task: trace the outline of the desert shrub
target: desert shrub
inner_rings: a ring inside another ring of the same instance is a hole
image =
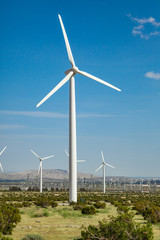
[[[84,204],[80,204],[78,203],[72,207],[74,208],[72,209],[77,210],[82,210],[80,209],[84,208],[85,205]]]
[[[160,207],[154,206],[150,206],[149,208],[148,206],[142,214],[145,220],[147,220],[152,223],[155,223],[160,222]]]
[[[39,192],[39,188],[37,187],[28,187],[27,191]]]
[[[0,232],[2,232],[4,234],[11,234],[14,227],[16,227],[17,223],[20,222],[21,218],[21,216],[18,208],[15,207],[11,205],[7,204],[4,204],[0,206],[0,220],[1,218],[0,225]]]
[[[9,204],[16,208],[22,208],[24,206],[22,204],[18,202],[19,203],[11,203]]]
[[[99,202],[97,201],[94,205],[95,208],[100,209],[105,209],[106,205],[105,202]]]
[[[58,206],[58,203],[54,201],[51,201],[50,204],[52,208],[54,208]]]
[[[0,212],[0,233],[1,233],[3,229],[5,224],[4,221],[2,212]]]
[[[73,201],[71,202],[70,203],[71,206],[76,205],[76,202]]]
[[[27,201],[23,201],[22,204],[23,207],[30,207],[31,205],[31,203]]]
[[[83,214],[90,215],[94,215],[96,212],[96,208],[92,205],[90,206],[86,206],[81,209],[81,213]]]
[[[137,224],[133,219],[134,214],[121,212],[117,217],[111,217],[109,221],[105,219],[99,222],[98,226],[90,225],[88,227],[81,231],[81,237],[76,240],[94,240],[99,239],[118,240],[134,240],[152,240],[153,238],[153,233],[151,224],[147,223],[146,225],[140,226],[140,224]]]
[[[49,212],[46,210],[43,211],[43,216],[46,217],[50,216],[49,215]]]
[[[21,188],[16,186],[11,186],[10,188],[9,186],[9,191],[21,191]]]
[[[136,202],[134,205],[133,209],[137,211],[137,213],[143,214],[141,215],[145,218],[144,219],[152,223],[155,223],[160,222],[160,207],[158,206],[156,206],[152,203],[148,201],[145,202],[143,201],[139,202]]]
[[[133,210],[136,210],[138,214],[142,214],[146,209],[146,208],[150,206],[150,205],[147,201],[143,202],[145,201],[136,201],[138,202],[134,203]]]
[[[37,207],[38,206],[45,208],[49,206],[50,204],[50,202],[48,198],[43,195],[37,199],[34,203]]]
[[[44,238],[39,235],[34,234],[31,234],[27,235],[23,238],[20,240],[46,240]]]
[[[0,236],[0,240],[13,240],[13,238],[8,237],[4,236]]]
[[[117,208],[118,213],[123,213],[121,212],[126,213],[131,209],[129,207],[119,204]]]

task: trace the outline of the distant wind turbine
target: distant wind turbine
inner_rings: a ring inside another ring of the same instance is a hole
[[[1,156],[3,152],[4,152],[7,147],[6,145],[3,150],[0,152],[0,156]],[[2,172],[3,172],[3,170],[1,162],[0,163],[0,167]]]
[[[85,162],[87,160],[77,160],[77,162]],[[69,157],[69,153],[65,150],[66,155]]]
[[[72,66],[73,67],[69,69],[65,72],[66,76],[59,84],[55,87],[38,103],[36,107],[38,107],[43,103],[50,97],[59,89],[70,79],[70,93],[69,114],[69,201],[72,202],[77,202],[77,154],[76,133],[76,114],[75,93],[75,81],[74,77],[77,73],[92,79],[114,89],[118,91],[122,91],[120,89],[96,77],[90,74],[80,70],[78,68],[75,64],[71,50],[67,36],[62,20],[60,15],[58,15],[62,30],[68,55],[69,60]]]
[[[38,171],[38,176],[40,172],[40,193],[42,193],[42,161],[46,159],[48,159],[52,157],[54,157],[54,155],[42,158],[40,158],[32,149],[31,151],[40,161],[40,163]]]
[[[79,162],[85,162],[85,160],[77,160],[77,164]],[[69,157],[69,153],[65,150],[66,155]],[[68,175],[69,171],[69,169],[67,173]]]
[[[102,158],[102,162],[101,166],[97,169],[96,169],[95,173],[96,172],[103,167],[103,193],[105,193],[105,167],[106,165],[112,168],[116,168],[115,167],[109,164],[104,161],[104,156],[102,150],[101,152]]]

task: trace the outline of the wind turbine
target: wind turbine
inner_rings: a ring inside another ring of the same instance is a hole
[[[0,156],[1,156],[3,152],[4,152],[7,147],[6,145],[3,150],[0,152]],[[3,172],[3,170],[1,162],[0,163],[0,167],[2,172]]]
[[[85,162],[85,160],[77,160],[77,164],[79,162]],[[65,150],[66,155],[69,157],[69,153]],[[69,174],[69,170],[68,170],[67,174]]]
[[[85,160],[77,160],[77,162],[85,162]],[[69,153],[65,150],[66,155],[69,157]]]
[[[76,114],[75,93],[75,79],[74,77],[77,73],[92,79],[114,89],[118,91],[122,91],[120,89],[96,77],[90,74],[80,70],[78,68],[75,64],[71,50],[66,32],[60,15],[58,15],[62,30],[68,55],[69,60],[72,66],[71,68],[66,71],[65,70],[66,77],[61,80],[62,81],[50,91],[37,105],[36,107],[38,107],[43,103],[50,97],[59,89],[70,79],[70,93],[69,114],[69,201],[72,202],[77,202],[77,157],[76,130]]]
[[[96,172],[103,167],[103,193],[105,193],[105,167],[106,165],[112,168],[116,168],[115,167],[111,165],[106,163],[104,160],[104,156],[102,151],[101,150],[102,162],[101,166],[97,169],[96,169],[95,173]]]
[[[40,158],[33,150],[29,150],[40,160],[40,163],[38,171],[38,176],[40,172],[40,193],[42,193],[42,161],[46,159],[48,159],[52,157],[54,157],[54,155],[42,158]]]

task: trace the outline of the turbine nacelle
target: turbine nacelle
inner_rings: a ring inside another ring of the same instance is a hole
[[[79,70],[78,67],[74,66],[74,67],[69,69],[65,71],[66,76],[67,75],[72,71],[74,76],[77,72],[78,73]]]
[[[104,156],[102,151],[101,150],[102,161],[103,160],[101,165],[98,169],[97,168],[95,172],[96,172],[103,167],[104,169],[105,167],[105,165],[111,167],[111,168],[115,168],[115,167],[109,164],[104,161]]]

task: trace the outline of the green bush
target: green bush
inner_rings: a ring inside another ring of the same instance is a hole
[[[129,207],[119,204],[117,208],[118,213],[123,213],[121,212],[126,213],[131,209]]]
[[[101,222],[100,220],[98,226],[90,225],[88,227],[81,231],[81,238],[77,239],[78,240],[94,240],[99,239],[118,240],[152,240],[153,238],[153,233],[151,224],[147,223],[146,225],[140,226],[140,224],[137,224],[133,219],[133,214],[127,212],[127,213],[122,212],[116,217],[111,217],[110,221],[103,219]]]
[[[144,218],[146,220],[152,223],[155,223],[160,222],[160,207],[158,206],[156,206],[152,203],[148,201],[144,202],[145,201],[139,201],[141,202],[136,202],[134,205],[133,209],[137,211],[137,213],[142,214],[142,215]]]
[[[92,205],[90,206],[86,206],[81,209],[82,214],[90,215],[94,215],[96,212],[96,208]]]
[[[13,192],[17,191],[21,191],[21,188],[16,186],[11,186],[10,188],[9,186],[9,191],[13,191]]]
[[[73,202],[70,202],[71,207],[72,205],[76,205],[76,202],[72,201]]]
[[[82,210],[80,209],[84,208],[85,205],[84,204],[80,204],[78,203],[72,207],[74,208],[72,209],[77,210]]]
[[[9,237],[3,236],[1,238],[0,236],[0,240],[12,240],[14,239]]]
[[[100,209],[105,209],[106,207],[106,206],[105,202],[96,202],[94,205],[95,208]]]
[[[34,203],[37,207],[38,206],[45,208],[49,206],[50,206],[50,200],[46,197],[43,195],[37,199]]]
[[[9,204],[4,204],[0,206],[0,232],[6,235],[7,234],[12,234],[12,231],[15,226],[16,228],[17,223],[20,222],[21,218],[21,216],[18,208],[15,207]]]
[[[2,236],[1,232],[0,235],[0,240],[14,240],[12,238],[4,236]]]
[[[54,201],[51,201],[50,204],[52,208],[54,208],[58,206],[58,203]]]
[[[153,205],[149,207],[145,209],[145,210],[142,214],[145,220],[150,221],[148,222],[155,223],[160,222],[160,207],[154,206]]]
[[[27,201],[23,201],[22,204],[23,207],[30,207],[31,205],[31,203]]]
[[[49,217],[49,212],[46,210],[43,211],[43,216],[45,217]]]
[[[34,234],[31,234],[27,235],[23,238],[20,240],[46,240],[44,238],[39,235]]]

